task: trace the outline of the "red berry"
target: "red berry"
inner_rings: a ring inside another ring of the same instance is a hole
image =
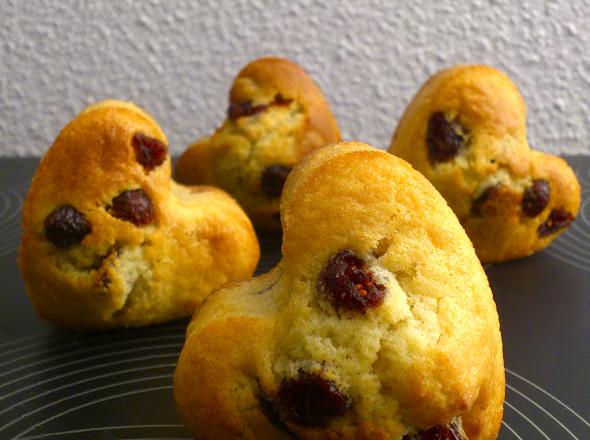
[[[350,406],[348,398],[339,390],[334,382],[324,378],[319,374],[306,372],[300,369],[297,377],[289,379],[283,379],[278,394],[279,413],[282,420],[306,426],[323,426],[330,418],[343,416]]]
[[[272,104],[279,105],[289,105],[293,100],[293,99],[282,97],[284,96],[280,93],[276,93],[273,101]]]
[[[91,226],[83,214],[70,205],[63,205],[53,210],[46,218],[44,222],[45,230],[45,234],[49,241],[58,247],[63,248],[69,247],[82,241],[84,237],[91,232]]]
[[[405,435],[402,440],[463,440],[455,424],[451,423],[450,425],[438,425],[431,428],[425,431],[422,431],[416,434],[410,435]]]
[[[159,140],[145,135],[139,132],[134,134],[132,140],[132,144],[136,155],[136,159],[145,169],[149,171],[162,164],[165,160],[167,156],[167,148],[165,144]]]
[[[575,218],[571,213],[563,209],[553,209],[550,214],[547,220],[538,227],[537,232],[538,236],[542,238],[557,232],[562,229],[566,228],[572,223]]]
[[[497,193],[499,189],[499,185],[493,185],[487,187],[477,198],[472,201],[471,210],[472,215],[478,216],[482,215],[483,209],[487,201],[494,197]]]
[[[535,179],[530,187],[526,188],[523,194],[521,205],[522,212],[529,217],[534,217],[542,213],[548,204],[550,199],[550,190],[549,183],[543,179]]]
[[[236,120],[242,117],[255,115],[266,110],[268,106],[263,104],[254,106],[251,100],[240,102],[231,102],[227,112],[228,118],[232,120]]]
[[[122,220],[130,222],[138,226],[143,226],[152,223],[155,217],[155,211],[152,202],[146,193],[140,189],[124,191],[117,196],[112,200],[111,204],[107,209],[113,216]]]
[[[332,257],[318,278],[317,285],[319,291],[327,296],[334,308],[353,311],[364,314],[368,308],[378,307],[383,301],[386,291],[384,286],[376,283],[371,272],[364,261],[356,256],[349,250],[345,250]]]
[[[457,154],[464,141],[464,137],[461,133],[465,131],[457,121],[448,121],[443,112],[436,112],[431,115],[428,123],[427,136],[428,156],[431,163],[446,162],[452,160]]]

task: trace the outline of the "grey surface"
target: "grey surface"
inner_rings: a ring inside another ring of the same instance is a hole
[[[189,438],[174,408],[172,393],[172,375],[177,356],[182,346],[186,320],[144,329],[87,334],[62,331],[37,319],[25,295],[15,262],[19,231],[19,210],[37,160],[0,159],[0,278],[2,285],[0,297],[0,439],[90,439]],[[568,232],[560,237],[550,248],[527,259],[488,267],[487,271],[500,315],[504,343],[507,380],[505,415],[500,440],[548,440],[590,440],[590,287],[590,157],[568,158],[584,187],[584,201],[581,213]],[[267,272],[279,258],[280,237],[260,235],[263,253],[258,272]]]
[[[419,86],[435,71],[456,63],[488,63],[501,68],[513,77],[529,105],[530,142],[535,148],[552,152],[589,153],[590,101],[587,96],[590,85],[590,0],[553,1],[531,0],[514,2],[509,0],[457,2],[450,0],[423,1],[351,0],[317,2],[312,0],[272,1],[250,0],[231,1],[203,0],[84,1],[76,0],[4,0],[0,1],[0,156],[42,155],[64,125],[88,104],[103,98],[133,100],[154,115],[170,138],[172,150],[176,155],[198,137],[211,133],[222,121],[227,104],[226,97],[230,81],[244,64],[257,57],[271,54],[291,57],[307,69],[323,88],[340,123],[345,138],[362,140],[383,148],[388,145],[397,120]]]

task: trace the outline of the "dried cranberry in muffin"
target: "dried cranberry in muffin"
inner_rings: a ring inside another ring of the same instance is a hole
[[[271,423],[275,427],[280,430],[287,433],[291,433],[291,432],[285,423],[278,409],[264,394],[261,390],[258,396],[258,399],[261,410],[266,417]]]
[[[431,116],[428,122],[427,135],[428,157],[431,163],[447,162],[455,158],[458,153],[459,149],[463,144],[465,139],[463,134],[465,130],[456,120],[448,121],[443,112],[434,112]]]
[[[122,220],[130,222],[138,226],[142,226],[147,225],[153,222],[155,217],[155,211],[152,202],[146,193],[140,189],[124,191],[117,196],[112,200],[111,204],[107,209],[113,216]]]
[[[526,188],[523,194],[521,205],[522,212],[529,217],[535,217],[545,210],[550,200],[550,190],[549,183],[543,179],[535,179],[530,187]]]
[[[566,228],[574,221],[574,216],[569,212],[563,209],[553,209],[550,214],[547,220],[538,227],[537,232],[538,236],[542,238],[557,232],[562,229]]]
[[[283,106],[289,105],[293,100],[289,98],[285,98],[281,93],[277,93],[276,95],[275,93],[273,104]]]
[[[462,436],[460,435],[458,430],[455,424],[451,423],[450,425],[438,425],[427,430],[411,435],[405,435],[402,440],[462,440]]]
[[[240,102],[231,102],[228,108],[227,114],[229,119],[234,120],[247,116],[251,116],[264,111],[269,107],[263,104],[254,106],[251,100]]]
[[[364,261],[356,256],[349,250],[345,250],[332,257],[318,277],[317,284],[318,290],[326,295],[334,308],[352,311],[364,314],[367,309],[379,306],[383,301],[386,291],[384,286],[376,283],[371,272]]]
[[[493,185],[487,187],[477,198],[472,201],[471,210],[471,214],[478,216],[482,214],[483,208],[487,201],[494,197],[494,195],[498,193],[499,185]]]
[[[300,369],[297,377],[282,380],[278,394],[278,405],[280,416],[282,420],[310,427],[323,426],[330,418],[343,416],[350,406],[349,399],[339,390],[334,382],[324,378],[319,374],[310,373]]]
[[[84,237],[91,232],[91,227],[85,216],[71,205],[67,204],[54,209],[46,218],[44,222],[46,238],[56,246],[62,248],[67,248],[82,241]]]
[[[273,198],[280,197],[288,176],[292,168],[276,164],[268,167],[263,172],[261,178],[261,189],[268,197]]]
[[[167,155],[167,148],[165,144],[159,140],[148,136],[139,132],[134,134],[132,140],[132,144],[135,151],[136,159],[147,171],[151,170],[162,164],[165,160]]]

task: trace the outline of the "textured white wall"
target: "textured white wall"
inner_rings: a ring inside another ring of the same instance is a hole
[[[224,117],[229,84],[242,65],[259,56],[273,54],[291,57],[307,69],[326,93],[346,138],[357,138],[385,148],[402,111],[422,82],[438,69],[460,62],[488,63],[502,68],[517,82],[529,106],[529,140],[538,149],[566,153],[589,153],[590,99],[590,0],[544,1],[477,0],[468,2],[432,1],[329,1],[293,0],[282,2],[253,0],[229,1],[208,0],[178,1],[100,1],[0,0],[0,155],[39,155],[48,147],[64,124],[87,104],[108,97],[135,101],[154,115],[169,136],[173,152],[178,153],[196,137],[210,133]]]

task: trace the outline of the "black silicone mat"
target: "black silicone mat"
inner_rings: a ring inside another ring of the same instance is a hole
[[[186,320],[144,329],[88,334],[66,332],[38,320],[25,295],[15,259],[20,233],[20,208],[37,161],[20,159],[2,159],[0,163],[0,370],[0,440],[17,439],[179,439],[190,438],[175,411],[172,393],[172,375],[177,356],[182,346]],[[488,267],[487,271],[499,310],[504,340],[507,383],[505,413],[500,440],[535,440],[590,440],[590,157],[568,157],[584,188],[582,211],[573,226],[547,250],[524,260]],[[266,272],[279,258],[279,236],[261,236],[263,254],[258,273]]]

